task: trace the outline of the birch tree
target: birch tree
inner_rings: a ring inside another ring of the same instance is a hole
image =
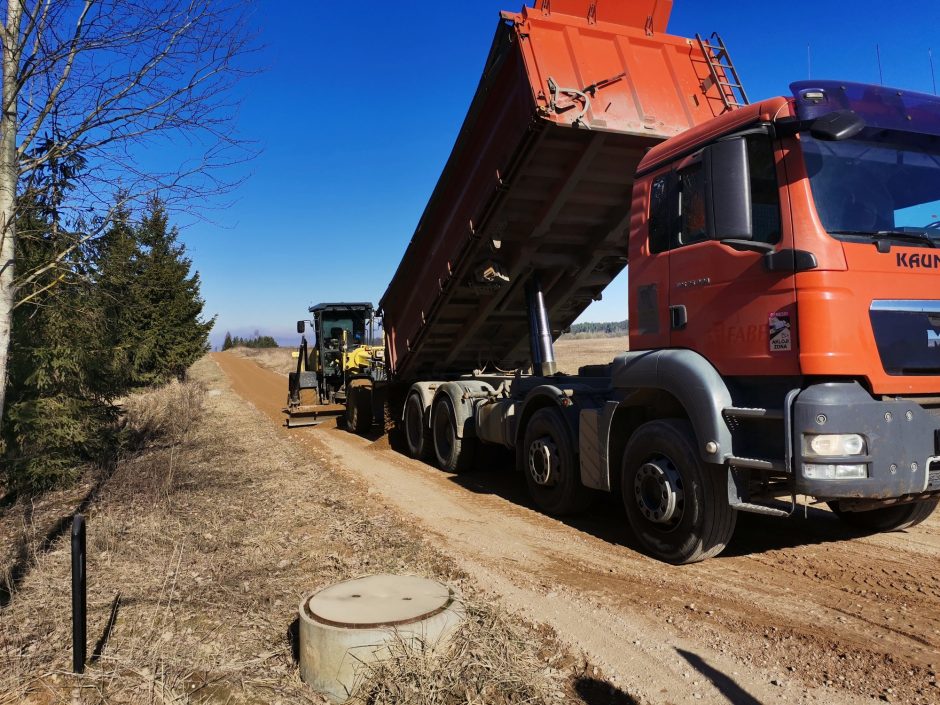
[[[230,167],[250,156],[246,144],[231,133],[235,111],[230,88],[246,73],[242,64],[249,49],[247,5],[241,0],[6,0],[2,29],[2,113],[0,117],[0,418],[4,410],[13,309],[59,279],[48,274],[67,265],[70,254],[107,230],[114,211],[158,192],[168,207],[178,207],[224,191],[232,185]],[[54,214],[53,228],[68,229],[69,236],[54,239],[63,244],[45,260],[23,268],[17,265],[17,241],[31,234],[16,231],[17,217],[28,204],[38,204]]]

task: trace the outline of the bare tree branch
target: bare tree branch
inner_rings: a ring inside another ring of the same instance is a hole
[[[118,209],[157,194],[172,207],[185,207],[221,196],[240,181],[232,168],[253,157],[253,149],[232,130],[236,108],[231,88],[250,71],[244,62],[252,50],[248,19],[249,0],[6,0],[5,22],[0,30],[3,53],[0,150],[0,416],[3,408],[12,309],[69,278],[55,271],[69,268],[73,255],[106,232]],[[39,203],[52,214],[54,247],[45,261],[19,272],[15,265],[16,220]],[[168,154],[178,154],[176,163],[170,163]],[[80,167],[80,179],[68,176]]]

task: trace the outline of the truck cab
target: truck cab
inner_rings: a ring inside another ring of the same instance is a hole
[[[773,509],[765,501],[784,492],[791,494],[791,511],[800,494],[828,502],[835,512],[867,528],[896,529],[927,516],[940,495],[940,251],[940,99],[871,85],[818,81],[792,84],[793,95],[742,108],[653,148],[639,166],[634,191],[634,212],[643,214],[630,234],[630,352],[620,360],[620,387],[645,384],[630,368],[649,354],[684,371],[698,394],[722,401],[689,416],[703,461],[728,467],[730,505],[759,512]],[[685,389],[675,402],[687,410],[695,394]],[[637,498],[640,508],[660,510],[660,503]],[[661,483],[668,495],[680,491],[666,476]],[[667,525],[650,521],[653,534]],[[706,372],[688,372],[697,364]]]

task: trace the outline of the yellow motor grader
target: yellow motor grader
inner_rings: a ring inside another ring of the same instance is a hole
[[[304,336],[306,321],[297,321],[297,330],[302,336],[297,355],[297,369],[289,374],[289,391],[286,409],[288,428],[317,425],[327,418],[345,414],[347,426],[358,434],[368,431],[373,422],[372,386],[375,379],[385,379],[384,347],[376,344],[376,321],[373,306],[369,303],[340,303],[320,303],[309,308],[315,341],[311,347]]]

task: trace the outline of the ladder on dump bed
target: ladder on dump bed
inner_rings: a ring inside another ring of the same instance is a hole
[[[717,86],[720,97],[725,107],[725,112],[750,104],[747,96],[726,46],[718,33],[714,32],[708,39],[704,39],[699,33],[695,35],[702,53],[708,65],[709,75],[702,83],[703,91],[707,94],[712,86]]]

